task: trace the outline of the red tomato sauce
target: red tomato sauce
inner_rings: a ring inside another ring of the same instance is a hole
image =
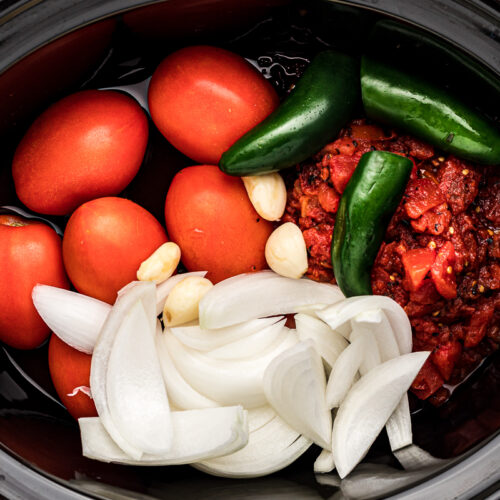
[[[339,199],[362,154],[373,149],[395,152],[409,157],[415,165],[403,198],[390,223],[372,270],[371,278],[373,293],[390,296],[404,308],[413,326],[413,351],[430,350],[432,354],[412,385],[412,392],[421,399],[427,399],[434,404],[442,404],[449,396],[448,386],[458,384],[488,355],[497,350],[500,342],[500,176],[496,168],[480,166],[438,153],[430,146],[412,137],[383,129],[364,120],[355,120],[341,132],[338,139],[324,147],[317,155],[301,164],[290,178],[286,212],[282,222],[295,222],[302,229],[308,252],[309,267],[306,276],[317,281],[335,282],[331,261],[331,240]]]

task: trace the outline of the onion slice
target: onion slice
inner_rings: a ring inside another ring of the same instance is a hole
[[[59,338],[72,347],[84,353],[91,354],[102,326],[111,308],[109,304],[86,295],[47,285],[37,285],[33,288],[32,295],[33,302],[38,313],[47,325]]]
[[[181,274],[177,274],[169,278],[161,283],[157,285],[156,310],[156,316],[160,315],[163,311],[166,299],[171,291],[178,283],[187,278],[192,276],[205,277],[208,271],[195,271]]]
[[[271,346],[282,332],[286,319],[284,319],[263,329],[236,341],[227,344],[206,353],[210,358],[223,360],[240,359],[246,358],[258,355]]]
[[[296,325],[296,329],[299,340],[304,341],[310,339],[314,342],[314,346],[324,361],[328,369],[331,370],[340,354],[349,344],[342,335],[332,329],[322,321],[312,316],[300,313],[294,316]]]
[[[185,347],[167,330],[164,334],[164,339],[167,345],[171,358],[182,377],[197,391],[205,396],[218,402],[223,405],[241,404],[247,408],[252,408],[264,405],[267,401],[265,397],[262,382],[263,374],[270,361],[283,351],[295,344],[297,340],[296,335],[284,330],[282,334],[266,352],[255,357],[237,361],[229,360],[215,360],[197,351]]]
[[[213,400],[208,398],[197,391],[190,385],[186,381],[179,372],[171,358],[166,341],[167,334],[161,331],[161,326],[157,326],[156,340],[156,344],[161,367],[164,381],[171,404],[182,410],[200,409],[217,407],[220,405]]]
[[[285,423],[282,419],[277,416],[269,422],[254,432],[250,433],[247,446],[233,454],[196,463],[194,467],[210,474],[223,477],[242,478],[258,477],[273,473],[284,468],[293,462],[311,446],[312,442],[299,434]]]
[[[299,433],[308,438],[323,448],[330,449],[331,443],[332,420],[331,413],[326,406],[325,395],[326,382],[324,370],[321,359],[314,346],[313,341],[309,340],[304,342],[300,342],[283,352],[270,363],[264,374],[264,390],[268,401],[281,418]]]
[[[354,383],[358,371],[363,361],[367,346],[365,337],[359,337],[352,342],[339,356],[330,374],[326,389],[326,401],[328,408],[335,408],[339,406],[346,396],[349,390]]]
[[[318,317],[328,324],[334,330],[351,320],[360,313],[372,309],[382,309],[387,316],[395,336],[401,354],[406,354],[411,352],[412,348],[412,338],[411,325],[408,317],[401,306],[389,297],[377,295],[369,296],[351,297],[322,310],[317,312]]]
[[[352,330],[351,339],[356,335],[366,335],[368,340],[373,344],[365,354],[365,358],[360,368],[360,372],[362,375],[382,362],[399,356],[399,349],[390,325],[385,315],[380,309],[376,309],[363,312],[357,315],[351,322],[353,331]],[[386,428],[392,452],[411,444],[413,439],[408,397],[409,396],[405,393],[395,410],[387,422]]]
[[[132,445],[146,453],[159,454],[166,453],[172,445],[172,425],[170,415],[170,409],[149,319],[139,299],[126,314],[117,332],[109,358],[106,383],[106,395],[111,418],[122,436]]]
[[[174,327],[170,330],[177,338],[181,343],[188,347],[201,351],[211,351],[230,343],[243,339],[273,324],[282,319],[282,317],[270,317],[268,318],[258,318],[219,329],[201,329],[198,325]]]
[[[129,287],[119,295],[104,323],[94,349],[92,357],[90,379],[90,386],[95,405],[102,424],[116,444],[126,453],[138,461],[142,455],[142,451],[127,441],[121,434],[115,425],[108,405],[106,385],[109,358],[116,334],[126,314],[137,301],[141,301],[146,305],[145,310],[155,310],[156,298],[156,286],[151,282],[141,282],[134,286]]]
[[[296,313],[300,307],[319,303],[334,304],[345,297],[337,286],[329,284],[315,282],[306,278],[300,279],[287,278],[270,271],[261,271],[253,273],[242,274],[217,283],[202,299],[199,306],[199,319],[201,328],[219,328],[256,318],[267,316]]]
[[[89,458],[102,461],[133,465],[176,465],[185,464],[233,453],[246,445],[248,441],[248,424],[245,411],[239,406],[198,410],[171,412],[174,439],[171,448],[168,452],[161,454],[144,454],[140,460],[132,459],[117,446],[106,431],[99,418],[80,418],[79,422],[81,433],[83,455]]]
[[[374,368],[359,380],[351,389],[338,410],[334,421],[332,439],[332,449],[336,468],[341,478],[345,477],[362,459],[386,423],[429,355],[429,352],[415,352],[392,359]]]

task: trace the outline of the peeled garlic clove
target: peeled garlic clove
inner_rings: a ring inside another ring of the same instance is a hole
[[[242,177],[248,195],[252,204],[256,211],[264,220],[275,221],[280,219],[284,212],[286,204],[287,196],[286,188],[283,179],[278,172],[263,175]]]
[[[289,222],[278,227],[270,236],[267,241],[265,249],[265,255],[267,263],[273,271],[282,276],[296,279],[301,278],[308,269],[308,265],[306,245],[301,231],[298,226]]]
[[[181,255],[180,247],[176,243],[168,242],[160,246],[152,255],[142,262],[137,273],[138,280],[143,281],[153,281],[156,283],[160,283],[171,277],[179,263]]]
[[[166,326],[170,327],[180,325],[197,319],[199,314],[198,306],[201,299],[214,285],[208,279],[196,276],[191,276],[179,282],[171,291],[167,297],[163,311],[163,320]]]

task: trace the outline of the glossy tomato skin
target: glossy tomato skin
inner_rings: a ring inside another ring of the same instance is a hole
[[[148,97],[150,111],[154,123],[171,144],[187,156],[199,163],[217,164],[222,154],[239,138],[269,115],[279,105],[279,98],[270,83],[242,57],[226,50],[209,46],[192,46],[180,50],[168,56],[159,66],[153,75],[150,85]]]
[[[60,238],[53,229],[40,221],[28,220],[18,216],[0,215],[0,266],[2,270],[0,277],[0,340],[13,347],[20,349],[32,349],[39,346],[48,336],[50,332],[34,307],[31,296],[33,287],[38,283],[69,289],[69,284],[64,269],[63,264]]]
[[[49,369],[53,384],[59,397],[71,415],[76,419],[83,417],[90,417],[97,416],[97,412],[93,401],[90,396],[90,372],[92,356],[77,350],[68,345],[60,339],[53,333],[50,338],[48,354]]]
[[[165,212],[169,237],[181,247],[181,261],[189,271],[204,270],[208,271],[207,277],[214,283],[238,274],[267,268],[264,251],[266,242],[273,229],[273,224],[259,217],[250,202],[241,179],[224,174],[215,166],[202,165],[189,167],[182,170],[174,177],[166,197]]]
[[[36,119],[19,144],[13,160],[12,170],[17,196],[30,209],[39,213],[59,215],[67,214],[83,203],[95,198],[117,194],[125,188],[136,174],[143,160],[148,138],[148,121],[141,107],[130,97],[114,91],[85,90],[71,95],[55,103]]]
[[[142,261],[148,257],[161,245],[167,241],[165,230],[152,214],[130,200],[114,197],[104,197],[82,204],[71,216],[66,227],[63,240],[63,254],[64,262],[69,278],[77,290],[82,293],[113,304],[117,293],[124,285],[136,279],[136,273]]]

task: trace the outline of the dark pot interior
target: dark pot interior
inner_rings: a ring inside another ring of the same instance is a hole
[[[284,0],[265,0],[237,2],[226,0],[189,1],[173,0],[118,13],[129,5],[106,2],[84,6],[85,2],[48,2],[30,8],[26,3],[0,2],[5,11],[2,32],[4,57],[0,82],[2,155],[0,159],[0,204],[24,208],[15,195],[10,166],[15,146],[33,119],[53,101],[80,88],[97,88],[135,83],[147,78],[165,55],[185,45],[197,43],[220,45],[258,62],[284,95],[311,57],[327,44],[359,55],[365,48],[365,38],[372,25],[386,14],[393,14],[442,34],[491,70],[488,82],[478,77],[473,64],[467,69],[460,58],[453,59],[448,52],[425,53],[417,44],[385,46],[396,62],[436,79],[498,122],[500,114],[498,94],[500,69],[497,13],[485,2],[422,2],[398,12],[394,2],[288,2]],[[21,470],[9,469],[11,494],[16,486],[28,498],[63,498],[75,492],[102,498],[198,498],[289,498],[365,498],[386,497],[419,484],[477,454],[497,436],[500,425],[500,369],[498,354],[487,359],[453,394],[447,403],[437,408],[412,398],[414,443],[445,461],[438,465],[407,473],[390,454],[385,434],[380,436],[365,459],[364,474],[350,478],[351,485],[334,480],[318,482],[311,469],[318,450],[313,448],[289,468],[269,477],[252,480],[229,480],[210,477],[187,466],[150,468],[128,467],[101,463],[82,458],[77,424],[58,401],[48,373],[46,344],[33,351],[22,351],[0,346],[0,440],[4,463],[21,463]],[[144,206],[163,222],[164,195],[174,173],[193,162],[172,148],[152,126],[150,142],[142,170],[122,195]],[[37,477],[47,478],[66,488],[37,490]],[[49,217],[51,221],[63,228],[67,218]],[[440,25],[436,20],[436,12],[449,12]],[[480,489],[494,488],[491,476]],[[499,457],[500,443],[497,437],[493,454]],[[377,475],[386,478],[383,485]]]

